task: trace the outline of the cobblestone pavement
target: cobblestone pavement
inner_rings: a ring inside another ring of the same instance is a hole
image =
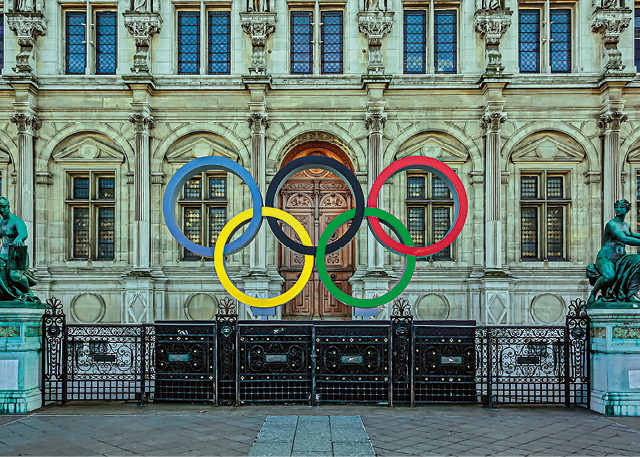
[[[172,404],[148,404],[140,407],[134,403],[110,402],[81,403],[73,402],[66,407],[48,406],[28,415],[0,415],[0,455],[109,455],[203,455],[226,456],[290,455],[301,456],[342,455],[371,456],[371,446],[377,456],[429,455],[498,456],[602,456],[607,455],[640,456],[640,418],[610,418],[580,408],[548,407],[503,407],[484,409],[478,406],[436,406],[412,408],[321,405],[317,407],[276,405],[270,406],[217,407],[210,405]],[[275,437],[278,424],[287,436],[288,446],[266,448],[259,443],[286,441]],[[354,435],[339,434],[340,427]]]

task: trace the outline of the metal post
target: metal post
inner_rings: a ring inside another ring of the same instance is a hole
[[[47,350],[46,327],[46,313],[42,319],[42,335],[41,340],[42,350],[41,355],[42,359],[41,368],[41,402],[42,406],[45,406],[46,379],[47,371],[46,369],[47,363],[46,363],[48,351]]]
[[[239,407],[239,369],[238,365],[239,359],[239,347],[238,349],[239,341],[239,327],[238,320],[236,315],[234,320],[235,330],[235,390],[235,405]]]
[[[487,334],[487,398],[486,407],[490,408],[493,407],[492,394],[492,367],[492,337],[490,328],[486,328]]]
[[[214,389],[215,405],[219,405],[219,376],[218,371],[219,373],[218,360],[218,337],[217,324],[217,320],[213,322],[214,330],[214,360],[213,364],[214,370]]]
[[[564,367],[565,389],[565,406],[569,409],[571,404],[570,391],[570,363],[571,359],[570,348],[569,333],[569,329],[567,325],[565,325],[564,332]]]
[[[415,382],[415,367],[414,369],[415,361],[415,355],[416,351],[415,346],[415,326],[412,318],[411,320],[411,352],[409,355],[409,365],[411,373],[410,374],[410,406],[413,407],[415,406],[415,390],[414,386]]]
[[[391,407],[393,406],[393,359],[394,349],[393,326],[391,321],[388,328],[389,342],[388,352],[389,350],[388,358],[389,364],[388,391],[389,398],[388,401],[388,406]]]
[[[68,332],[65,320],[63,324],[62,340],[61,344],[62,360],[62,402],[61,406],[65,407],[67,400],[67,392],[68,364],[67,360],[68,356],[68,348],[67,344]]]
[[[586,371],[587,383],[587,409],[590,410],[590,403],[591,381],[591,375],[590,377],[591,369],[591,356],[590,335],[590,318],[586,315],[586,330],[585,347],[583,351],[585,358]]]
[[[316,360],[317,356],[316,351],[316,330],[315,325],[312,324],[312,340],[310,360],[311,366],[311,391],[310,406],[314,406],[317,404],[316,401]]]
[[[146,335],[146,326],[142,324],[141,341],[141,390],[138,405],[144,404],[145,398],[146,387],[145,383],[146,365],[146,341],[145,343]]]

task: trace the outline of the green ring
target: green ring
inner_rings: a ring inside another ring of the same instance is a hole
[[[405,268],[400,280],[391,290],[381,296],[369,299],[353,297],[338,288],[332,281],[327,270],[325,259],[326,247],[332,234],[344,223],[354,218],[356,209],[351,209],[335,217],[326,227],[322,233],[318,242],[316,254],[316,265],[320,280],[332,296],[344,304],[360,308],[374,308],[389,303],[402,294],[411,280],[416,266],[416,256],[405,256]],[[376,217],[386,222],[400,233],[403,243],[410,247],[414,246],[410,232],[400,220],[388,212],[378,208],[365,207],[364,217]]]

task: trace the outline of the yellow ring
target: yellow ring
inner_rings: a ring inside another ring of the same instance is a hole
[[[232,297],[243,303],[254,307],[267,308],[278,306],[291,300],[302,291],[310,278],[313,270],[314,255],[305,255],[304,267],[297,282],[283,294],[272,298],[261,299],[248,296],[235,287],[227,275],[224,263],[224,248],[234,229],[243,222],[252,218],[253,209],[248,209],[235,216],[224,227],[216,240],[214,254],[214,266],[219,279],[222,285]],[[302,224],[293,216],[279,209],[270,207],[262,207],[262,216],[273,217],[283,221],[293,229],[300,239],[303,245],[312,246],[310,236]]]

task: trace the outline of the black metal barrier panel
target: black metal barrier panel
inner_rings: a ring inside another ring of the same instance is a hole
[[[572,302],[565,326],[475,326],[474,321],[414,321],[407,311],[408,305],[395,303],[390,321],[239,321],[230,301],[223,301],[215,321],[182,321],[137,325],[87,325],[67,324],[59,300],[49,299],[43,320],[43,402],[78,400],[196,401],[229,404],[268,402],[351,403],[386,404],[480,403],[488,407],[503,403],[540,403],[589,405],[588,320],[581,300]]]

